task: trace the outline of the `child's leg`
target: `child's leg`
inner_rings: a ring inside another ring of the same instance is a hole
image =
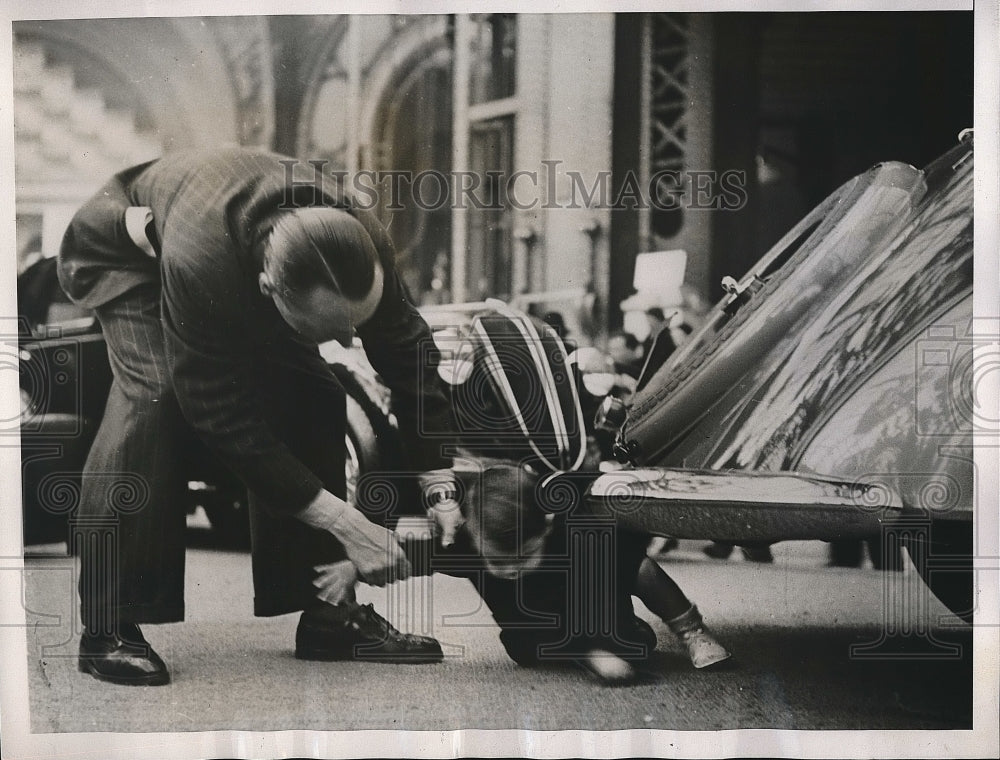
[[[639,568],[635,586],[635,594],[649,610],[665,621],[672,619],[686,612],[692,605],[680,588],[667,573],[663,571],[658,563],[646,557]]]
[[[721,662],[729,658],[730,654],[707,630],[697,609],[687,598],[676,583],[656,562],[646,558],[640,567],[636,577],[635,594],[652,612],[664,620],[673,633],[678,636],[685,645],[693,665],[698,669]]]

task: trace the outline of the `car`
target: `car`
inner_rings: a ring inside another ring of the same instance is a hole
[[[900,162],[884,162],[845,183],[797,224],[740,279],[724,279],[725,294],[699,329],[675,352],[650,352],[667,358],[660,364],[647,362],[630,402],[610,395],[593,421],[581,414],[589,391],[601,387],[581,364],[571,378],[551,347],[555,332],[502,303],[455,305],[431,318],[443,356],[442,375],[450,382],[466,447],[516,454],[585,492],[586,509],[627,528],[675,538],[704,539],[756,548],[784,540],[867,541],[894,565],[902,546],[936,596],[960,618],[971,622],[974,611],[972,561],[974,504],[973,437],[978,418],[971,380],[973,351],[981,339],[972,331],[973,138],[969,130],[948,153],[921,170]],[[616,466],[604,467],[585,454],[578,437],[567,437],[562,463],[540,456],[539,441],[553,442],[553,430],[578,431],[582,425],[590,436],[613,432]],[[518,328],[487,327],[499,317]],[[606,362],[586,362],[606,376]],[[565,489],[551,498],[565,502]]]
[[[592,506],[612,513],[623,524],[678,538],[703,538],[750,545],[790,539],[874,539],[890,549],[902,544],[935,595],[960,617],[971,622],[974,609],[972,561],[975,492],[972,438],[980,419],[972,389],[973,351],[982,338],[973,332],[973,136],[967,130],[952,149],[922,170],[897,162],[885,162],[845,183],[793,228],[740,279],[724,280],[726,293],[697,333],[659,367],[648,367],[629,406],[608,404],[604,422],[616,430],[616,454],[627,469],[600,477],[590,489]]]

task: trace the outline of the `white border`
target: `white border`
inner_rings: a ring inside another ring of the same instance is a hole
[[[537,757],[680,756],[692,757],[773,756],[818,757],[996,757],[999,751],[997,733],[998,627],[977,626],[974,639],[977,675],[974,692],[975,731],[802,731],[746,730],[688,733],[656,730],[535,732],[470,730],[451,732],[362,731],[345,733],[308,731],[264,732],[212,732],[165,734],[29,734],[25,628],[0,625],[2,757],[77,758],[344,757],[359,756],[406,757],[513,756]],[[12,19],[333,13],[432,13],[483,10],[483,4],[425,0],[421,3],[360,0],[321,3],[307,0],[5,0],[0,7],[0,139],[0,242],[6,251],[14,251],[13,128],[9,96],[12,91]],[[976,2],[976,274],[975,315],[997,315],[998,311],[998,195],[997,141],[1000,134],[1000,71],[997,0]],[[617,12],[668,9],[674,11],[969,10],[972,2],[807,2],[790,0],[693,2],[594,1],[536,0],[493,2],[488,9],[521,12]],[[0,609],[7,624],[12,610],[21,610],[19,577],[20,557],[17,448],[0,448],[0,469],[5,475],[0,493]],[[981,599],[987,619],[997,620],[997,448],[976,450],[979,475],[978,547],[984,555]],[[0,256],[0,315],[16,314],[14,255]],[[2,420],[16,417],[17,394],[8,371],[0,395]],[[1000,398],[992,387],[994,403]]]
[[[490,11],[525,13],[608,13],[668,10],[673,12],[852,11],[921,11],[972,10],[974,3],[970,0],[755,0],[612,0],[471,0],[463,4],[454,0],[270,0],[4,0],[5,19],[50,19],[227,15],[288,15],[346,13],[363,14],[425,14]]]

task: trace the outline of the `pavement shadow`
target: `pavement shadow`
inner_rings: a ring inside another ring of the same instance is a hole
[[[755,682],[782,693],[784,699],[802,704],[829,702],[825,689],[816,690],[816,683],[831,691],[850,690],[856,700],[871,704],[873,711],[894,710],[900,720],[914,719],[939,723],[948,728],[972,729],[974,669],[971,627],[935,628],[920,634],[890,636],[877,626],[835,628],[823,627],[759,627],[735,633],[717,625],[720,640],[738,640],[740,648],[728,665],[731,669],[745,672]]]

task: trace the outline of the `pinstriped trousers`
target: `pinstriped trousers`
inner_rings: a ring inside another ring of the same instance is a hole
[[[186,513],[182,479],[177,454],[183,419],[170,383],[160,316],[159,286],[151,284],[138,287],[95,310],[104,332],[113,378],[101,423],[84,466],[80,503],[75,523],[83,526],[103,520],[109,527],[101,542],[76,530],[76,550],[81,559],[80,576],[81,618],[88,631],[112,632],[116,622],[168,623],[184,619],[184,534]]]
[[[184,615],[186,480],[181,452],[191,435],[172,390],[161,321],[159,283],[152,283],[133,289],[95,310],[107,343],[113,379],[103,417],[84,468],[74,542],[80,561],[81,620],[88,630],[112,632],[118,623],[163,623],[181,621]],[[330,373],[296,371],[292,356],[283,361],[261,368],[261,376],[271,388],[269,408],[262,410],[274,430],[333,493],[344,496],[344,393]],[[249,496],[253,547],[254,614],[275,615],[301,610],[313,601],[314,565],[345,558],[343,548],[330,534],[312,529],[291,517],[277,517],[252,492]],[[87,525],[105,525],[103,532],[87,531]]]

